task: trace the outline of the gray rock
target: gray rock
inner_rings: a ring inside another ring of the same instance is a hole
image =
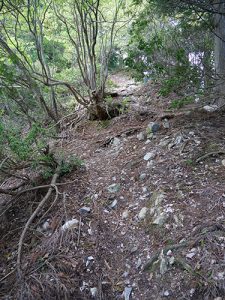
[[[170,126],[169,122],[167,118],[166,118],[164,119],[163,119],[162,123],[164,128],[169,129],[170,127]]]
[[[79,209],[79,213],[85,215],[89,214],[91,212],[91,208],[89,207],[83,206],[85,207],[83,207]]]
[[[141,131],[138,135],[137,133],[137,139],[140,141],[144,141],[145,140],[147,136],[146,133],[142,132]]]
[[[163,295],[166,297],[170,296],[170,294],[168,290],[166,290]]]
[[[156,157],[156,153],[154,152],[149,152],[145,154],[144,159],[146,161],[148,161],[154,159]]]
[[[213,112],[217,111],[219,107],[216,105],[207,105],[203,107],[203,111],[204,110],[208,112]]]
[[[92,256],[90,256],[86,258],[86,267],[92,262],[94,262],[94,257]]]
[[[116,137],[113,139],[112,145],[116,147],[118,147],[121,143],[120,139]]]
[[[138,249],[138,247],[139,246],[135,245],[131,248],[130,253],[131,254],[135,253]]]
[[[107,188],[110,193],[117,193],[120,189],[120,184],[117,184],[115,183],[109,186],[107,187],[109,188]]]
[[[147,178],[147,174],[146,173],[142,173],[142,175],[141,173],[139,177],[140,179],[141,180],[145,180]]]
[[[153,221],[152,224],[162,226],[165,222],[167,218],[167,216],[163,213],[159,214]]]
[[[125,287],[124,294],[124,298],[125,300],[129,300],[130,298],[130,296],[132,291],[132,287]]]
[[[154,134],[158,132],[160,128],[160,125],[158,123],[154,122],[150,122],[147,127],[147,133],[152,132]]]
[[[50,223],[49,222],[50,220],[49,219],[45,221],[42,225],[42,227],[43,231],[47,231],[50,227]]]
[[[186,258],[192,259],[197,253],[197,250],[198,249],[194,248],[192,249],[186,254]]]
[[[129,215],[129,210],[125,210],[122,214],[122,219],[127,219]]]
[[[182,144],[181,143],[183,140],[183,136],[182,135],[178,135],[176,138],[174,144],[175,142],[175,146],[176,145]]]
[[[62,227],[61,226],[62,231],[68,230],[76,228],[78,228],[79,220],[75,219],[72,219],[66,222],[65,223]]]
[[[90,291],[92,298],[96,298],[98,293],[98,291],[96,287],[94,287],[90,289]]]
[[[163,254],[163,250],[162,250],[159,256],[160,266],[160,274],[162,275],[166,273],[168,269],[168,261],[165,257],[164,252]]]
[[[136,268],[139,269],[141,267],[142,263],[142,262],[141,258],[139,258],[136,264]]]
[[[145,219],[148,209],[147,207],[143,207],[139,213],[138,216],[139,220],[141,220]]]
[[[115,199],[109,206],[109,208],[113,209],[114,208],[117,206],[118,201]]]

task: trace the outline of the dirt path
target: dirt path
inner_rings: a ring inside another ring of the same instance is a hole
[[[50,226],[45,232],[42,227],[43,236],[34,247],[27,241],[26,263],[26,287],[16,286],[25,299],[32,299],[27,295],[32,295],[36,299],[45,292],[45,299],[123,299],[127,300],[186,299],[211,299],[224,296],[224,244],[225,238],[223,229],[225,204],[224,191],[224,166],[221,161],[225,157],[218,155],[210,157],[196,164],[196,159],[206,153],[225,148],[223,115],[203,115],[194,112],[162,121],[156,116],[130,112],[106,122],[85,122],[69,132],[66,139],[59,145],[67,156],[76,155],[84,161],[85,167],[65,176],[63,182],[74,181],[74,183],[60,188],[61,197],[59,202],[47,215],[41,226],[49,222]],[[114,75],[113,79],[120,94],[126,84],[133,87],[132,94],[137,87],[127,78]],[[144,271],[144,266],[154,254],[164,248],[168,250],[159,256],[150,272]],[[62,225],[73,219],[78,220],[80,225],[70,230],[61,231]],[[186,246],[176,249],[172,246],[185,241]],[[82,207],[89,211],[78,212]],[[209,228],[209,234],[202,233]],[[207,271],[212,270],[211,276]],[[149,131],[150,126],[154,134]]]

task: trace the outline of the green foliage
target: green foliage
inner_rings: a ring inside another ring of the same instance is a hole
[[[187,159],[185,162],[187,166],[194,166],[194,161],[191,159]]]
[[[60,174],[63,175],[67,174],[71,172],[75,169],[80,167],[84,165],[84,164],[83,160],[82,160],[76,156],[75,155],[71,155],[73,156],[70,156],[65,160],[62,161],[61,169],[60,170]]]
[[[127,112],[128,112],[130,104],[130,100],[129,97],[124,97],[126,98],[123,98],[121,102],[120,101],[121,107],[119,109],[119,113],[122,114],[126,113]]]
[[[190,104],[194,102],[194,97],[191,96],[187,96],[180,99],[177,99],[172,101],[170,107],[172,109],[179,109],[185,106],[185,105]]]
[[[110,119],[106,119],[106,120],[99,121],[98,124],[98,128],[100,129],[104,129],[109,127],[110,125],[111,120]]]
[[[144,78],[144,73],[149,74],[146,78],[151,78],[151,80],[159,82],[162,86],[160,93],[164,96],[169,95],[172,91],[182,94],[187,94],[189,89],[199,92],[206,72],[212,74],[213,70],[212,63],[213,40],[209,30],[210,26],[210,17],[206,14],[202,14],[201,20],[188,6],[185,2],[179,3],[174,0],[162,0],[158,1],[154,0],[150,0],[146,2],[137,0],[133,2],[140,7],[140,11],[139,15],[132,25],[130,32],[130,39],[128,49],[128,56],[125,63],[127,67],[135,71],[135,76],[139,79]],[[193,64],[189,60],[189,54],[196,55],[203,55],[202,59]]]

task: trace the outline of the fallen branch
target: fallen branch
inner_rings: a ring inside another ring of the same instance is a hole
[[[198,163],[203,160],[204,160],[209,157],[211,156],[220,155],[221,155],[225,154],[225,151],[220,150],[218,151],[211,152],[204,154],[205,155],[199,157],[199,158],[196,159],[196,163]]]
[[[13,187],[9,189],[4,189],[0,188],[0,195],[1,193],[4,194],[8,194],[14,196],[19,196],[24,193],[40,189],[48,188],[51,187],[51,184],[38,186],[26,189],[19,192],[14,192],[14,190],[15,190],[26,184],[27,183],[24,183],[16,187]],[[76,181],[69,181],[71,182],[59,183],[57,183],[53,186],[61,186],[74,183]]]
[[[49,188],[53,186],[53,187],[57,186],[61,186],[74,183],[74,181],[70,181],[72,182],[58,183],[56,183],[52,185],[52,183],[51,183],[47,185],[43,185],[34,187],[27,189],[24,190],[18,193],[15,194],[18,196],[19,196],[24,193],[27,192],[28,192],[40,189]]]
[[[59,176],[60,170],[60,166],[58,166],[55,173],[52,178],[50,186],[47,193],[28,220],[23,230],[19,240],[18,250],[17,261],[17,271],[20,279],[22,277],[21,262],[21,258],[23,242],[25,235],[29,227],[32,222],[44,205],[49,198],[53,190],[57,180]]]

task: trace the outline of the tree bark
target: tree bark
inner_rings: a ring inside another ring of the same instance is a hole
[[[214,32],[215,36],[214,45],[214,54],[215,66],[216,84],[215,91],[216,95],[217,103],[221,106],[225,104],[225,1],[219,1],[215,0],[214,3],[215,14],[214,15],[214,27],[215,25]]]

